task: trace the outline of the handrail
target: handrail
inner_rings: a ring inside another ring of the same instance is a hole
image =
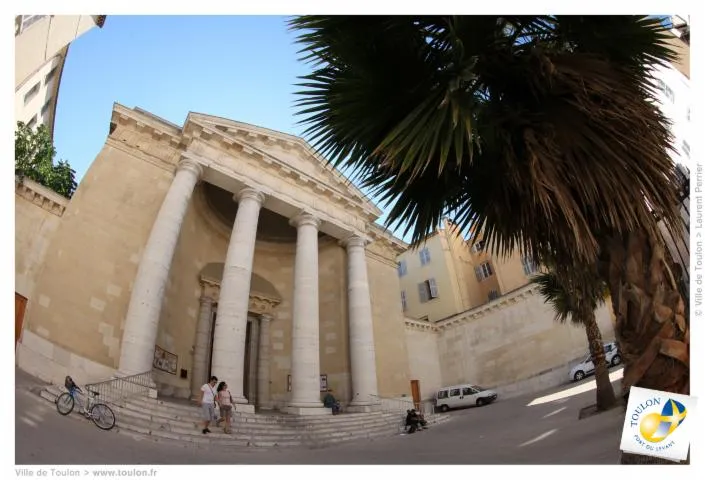
[[[125,400],[131,397],[148,394],[154,387],[151,369],[150,371],[124,377],[118,377],[95,383],[85,385],[87,391],[97,392],[101,402],[114,404]]]

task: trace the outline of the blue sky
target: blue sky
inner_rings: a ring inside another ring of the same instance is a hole
[[[61,82],[55,127],[56,160],[67,159],[81,179],[102,147],[107,136],[113,103],[117,102],[128,107],[140,107],[181,126],[189,110],[233,119],[300,136],[303,128],[296,124],[294,104],[297,76],[308,73],[308,66],[299,61],[298,46],[294,44],[294,34],[287,30],[286,17],[265,16],[108,16],[103,29],[92,29],[71,44]]]

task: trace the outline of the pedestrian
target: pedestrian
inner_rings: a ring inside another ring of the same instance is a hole
[[[202,433],[205,434],[210,433],[209,426],[211,422],[217,420],[217,417],[215,413],[216,399],[216,394],[215,387],[218,381],[217,377],[211,376],[208,383],[204,384],[201,388],[202,394],[200,405],[202,409],[203,421],[203,428]]]
[[[225,423],[224,428],[224,432],[227,434],[231,433],[232,412],[234,411],[234,406],[231,395],[226,382],[220,382],[217,388],[217,400],[220,410],[221,419],[217,420],[219,424],[222,420]]]

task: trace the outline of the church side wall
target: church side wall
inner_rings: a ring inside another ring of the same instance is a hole
[[[47,249],[43,269],[37,280],[32,301],[28,305],[22,342],[18,347],[17,360],[20,368],[47,381],[62,382],[65,375],[70,374],[80,382],[105,379],[117,368],[124,320],[134,279],[144,246],[159,208],[173,178],[173,166],[142,154],[133,154],[118,142],[108,141],[87,172],[65,211],[60,225]],[[164,147],[161,154],[168,156],[170,152]],[[129,134],[139,138],[139,133]]]
[[[399,294],[399,281],[393,254],[382,256],[376,253],[379,247],[373,244],[368,247],[367,259],[368,275],[372,307],[373,325],[379,396],[393,398],[411,395],[407,349],[403,314]]]

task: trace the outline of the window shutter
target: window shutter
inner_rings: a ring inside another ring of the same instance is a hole
[[[435,278],[430,278],[428,281],[429,288],[430,292],[430,297],[432,298],[436,298],[438,297],[438,293],[437,286],[435,280]]]
[[[482,269],[481,267],[476,267],[475,270],[476,276],[478,281],[480,282],[483,280]]]
[[[423,282],[418,284],[419,296],[421,304],[422,303],[424,303],[428,301],[428,293],[425,282]]]

